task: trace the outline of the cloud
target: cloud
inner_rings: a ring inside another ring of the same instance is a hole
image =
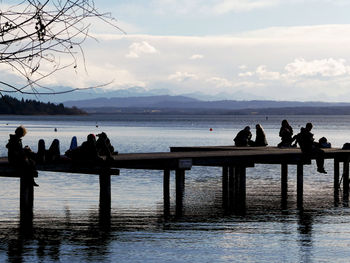
[[[174,80],[178,82],[184,82],[190,80],[194,80],[198,79],[198,77],[197,75],[186,72],[179,72],[179,71],[174,74],[171,75],[167,78],[170,80]]]
[[[132,43],[129,47],[129,52],[126,56],[126,57],[131,58],[139,58],[141,54],[152,54],[157,53],[157,50],[147,42],[145,41],[141,41],[143,42],[138,42]]]
[[[344,75],[349,74],[350,70],[350,66],[346,64],[346,59],[336,59],[330,58],[317,60],[307,61],[303,58],[298,58],[291,63],[287,64],[285,68],[288,76],[297,77],[313,77],[317,76],[328,77],[335,77]]]
[[[276,80],[280,79],[280,75],[282,75],[278,72],[268,71],[266,66],[265,65],[261,65],[256,69],[256,73],[258,77],[262,80]]]
[[[273,6],[278,5],[280,1],[278,0],[224,0],[219,2],[211,9],[217,14],[223,14],[233,12],[243,12],[250,11],[254,9],[258,9]]]
[[[234,84],[230,81],[224,78],[216,77],[212,77],[208,79],[207,78],[206,82],[214,84],[217,87],[232,87],[233,85]]]
[[[200,54],[196,54],[192,55],[189,59],[191,60],[195,60],[202,59],[204,56]]]
[[[252,72],[247,71],[249,72],[239,73],[238,76],[241,77],[250,77],[254,75],[256,73]]]

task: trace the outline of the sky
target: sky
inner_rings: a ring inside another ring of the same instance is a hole
[[[172,95],[195,93],[207,94],[213,98],[247,100],[251,99],[350,102],[350,1],[346,0],[166,0],[99,0],[95,2],[100,12],[110,12],[117,21],[118,26],[124,30],[125,34],[104,23],[94,21],[89,33],[99,40],[89,39],[82,45],[85,56],[85,67],[80,65],[78,69],[59,72],[45,79],[45,85],[81,88],[112,82],[102,88],[107,91],[140,87],[146,90],[165,90]],[[1,77],[12,81],[16,81],[10,70],[2,72]],[[10,1],[2,1],[1,5]]]

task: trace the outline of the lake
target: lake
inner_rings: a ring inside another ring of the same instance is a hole
[[[247,209],[245,215],[226,214],[222,209],[221,168],[195,167],[186,173],[186,186],[182,216],[175,215],[175,192],[174,173],[171,174],[171,193],[170,216],[165,217],[163,211],[163,175],[162,171],[132,170],[122,169],[119,176],[112,176],[112,200],[110,218],[99,212],[99,179],[97,175],[70,174],[41,172],[36,180],[40,186],[35,190],[33,226],[28,226],[20,222],[19,209],[19,178],[1,178],[0,197],[0,262],[183,262],[349,262],[350,252],[350,208],[334,205],[333,188],[333,161],[325,161],[326,175],[317,173],[315,162],[304,167],[304,209],[298,211],[296,201],[296,166],[289,165],[288,206],[281,208],[280,185],[280,165],[257,165],[253,168],[247,168]],[[68,149],[72,135],[77,137],[80,145],[88,134],[106,132],[115,148],[121,153],[169,151],[169,146],[228,145],[234,145],[232,140],[238,131],[249,124],[255,138],[255,124],[259,123],[264,127],[269,145],[276,146],[280,140],[278,134],[282,119],[286,118],[292,126],[295,134],[308,122],[314,123],[313,131],[317,140],[324,136],[331,142],[333,147],[340,147],[346,142],[350,142],[350,116],[242,116],[220,115],[207,116],[201,115],[151,115],[36,116],[0,116],[0,156],[7,155],[6,142],[18,125],[24,125],[29,133],[23,138],[23,145],[28,145],[36,152],[38,140],[42,138],[48,147],[53,139],[60,139],[62,154]]]

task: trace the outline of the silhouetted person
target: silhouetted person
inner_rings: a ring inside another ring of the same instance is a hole
[[[75,136],[73,136],[71,140],[70,146],[69,150],[72,150],[78,147],[77,141],[77,137]]]
[[[324,137],[320,138],[318,144],[320,149],[321,148],[331,148],[331,143],[327,141],[328,140]]]
[[[42,164],[45,163],[46,155],[45,141],[42,139],[41,138],[38,142],[38,150],[36,156],[36,161],[38,164]]]
[[[249,125],[248,127],[247,125],[243,130],[239,131],[235,138],[233,139],[235,143],[235,146],[243,147],[246,146],[250,146],[254,144],[255,143],[251,140],[252,136]]]
[[[260,124],[256,124],[256,140],[255,138],[254,146],[267,146],[268,144],[266,138],[266,136],[263,128]]]
[[[60,148],[59,141],[58,139],[54,139],[49,148],[46,152],[46,161],[49,162],[54,162],[59,160],[60,158]]]
[[[99,156],[105,156],[108,158],[112,158],[112,156],[114,152],[114,148],[111,144],[109,139],[106,134],[106,133],[103,132],[97,135],[98,139],[97,138],[96,144],[97,152]]]
[[[78,147],[71,150],[66,151],[65,155],[70,158],[74,160],[85,161],[89,161],[98,162],[103,160],[98,155],[96,144],[96,138],[94,134],[89,134],[87,137],[87,141],[83,142],[81,146]]]
[[[18,126],[15,131],[15,134],[10,134],[10,139],[6,146],[8,149],[8,160],[11,165],[19,172],[21,176],[28,176],[28,179],[32,180],[34,186],[38,186],[34,180],[34,176],[38,175],[35,165],[35,153],[31,151],[31,149],[27,146],[23,147],[21,138],[25,136],[27,130],[22,126]]]
[[[294,140],[293,137],[293,130],[291,126],[289,124],[287,120],[283,120],[281,124],[281,127],[279,133],[280,138],[281,136],[281,141],[278,145],[278,147],[291,147]]]
[[[327,173],[324,168],[324,151],[320,149],[319,144],[314,142],[314,136],[311,132],[311,131],[313,127],[312,123],[307,123],[305,128],[301,128],[301,129],[300,133],[295,136],[296,141],[299,145],[303,154],[310,155],[314,154],[316,158],[317,170],[318,172],[323,173]]]

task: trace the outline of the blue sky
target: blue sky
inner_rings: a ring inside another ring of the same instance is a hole
[[[228,99],[256,99],[334,101],[350,101],[350,1],[338,0],[196,0],[189,1],[159,0],[143,1],[139,0],[117,1],[98,0],[95,5],[103,12],[110,12],[118,21],[118,25],[128,33],[125,35],[106,25],[99,22],[92,25],[91,32],[100,41],[88,40],[83,45],[86,56],[86,70],[79,66],[77,72],[60,72],[46,80],[46,85],[81,88],[112,80],[112,84],[105,87],[106,91],[136,87],[141,87],[147,90],[158,89],[167,89],[169,94],[202,93],[214,96],[220,94]]]

